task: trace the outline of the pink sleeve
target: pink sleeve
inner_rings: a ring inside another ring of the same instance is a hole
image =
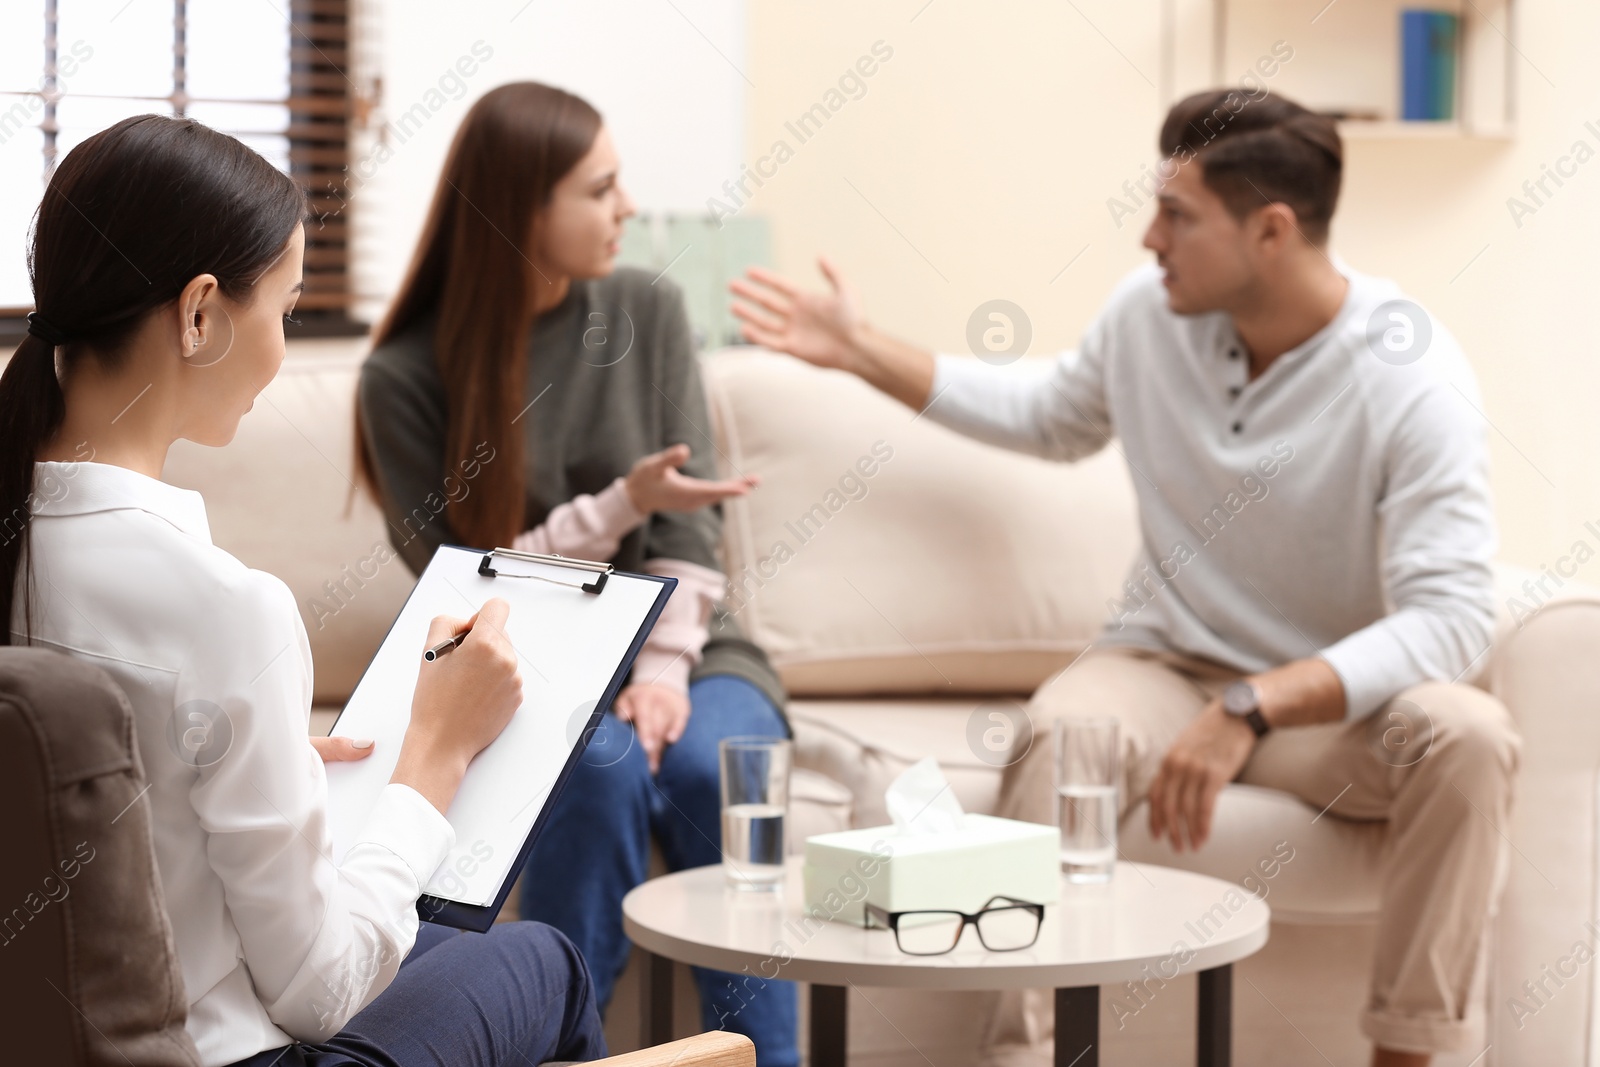
[[[597,561],[608,560],[617,552],[621,539],[644,522],[648,516],[635,508],[625,489],[625,479],[620,476],[598,495],[583,494],[553,509],[542,524],[517,536],[510,547],[522,551],[562,555]]]
[[[645,561],[643,568],[647,573],[677,578],[679,583],[663,610],[636,659],[632,679],[634,683],[655,683],[687,693],[690,673],[702,657],[712,607],[726,596],[727,581],[722,572],[677,559],[658,558]]]

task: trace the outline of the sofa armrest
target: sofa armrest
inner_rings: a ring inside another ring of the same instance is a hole
[[[604,1059],[593,1063],[610,1067],[756,1067],[755,1050],[750,1038],[724,1031],[712,1031],[685,1039]]]
[[[1600,854],[1600,651],[1600,597],[1587,589],[1545,605],[1497,639],[1483,684],[1509,708],[1523,739],[1507,858],[1507,884],[1492,950],[1499,994],[1491,1004],[1490,1035],[1509,1063],[1570,1061],[1579,1050],[1561,1043],[1561,1035],[1583,1034],[1596,992],[1594,968],[1584,968],[1568,983],[1582,986],[1513,1014],[1511,1001],[1523,998],[1523,981],[1536,980],[1571,953],[1576,942],[1593,943],[1597,904],[1596,862]],[[1523,1014],[1537,1005],[1537,1019]]]

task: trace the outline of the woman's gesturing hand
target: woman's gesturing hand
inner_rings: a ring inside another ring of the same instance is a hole
[[[730,281],[730,291],[747,302],[733,301],[732,312],[743,322],[742,335],[751,343],[786,353],[822,367],[853,370],[851,356],[855,332],[863,325],[858,298],[829,259],[821,257],[818,264],[832,291],[823,293],[808,292],[776,273],[760,268],[749,268],[747,278]]]
[[[636,462],[625,479],[626,492],[637,511],[647,514],[662,511],[687,512],[718,503],[727,498],[745,495],[760,483],[756,476],[747,476],[719,481],[711,481],[688,476],[677,469],[690,458],[690,450],[687,444],[676,444],[666,449],[644,457]]]

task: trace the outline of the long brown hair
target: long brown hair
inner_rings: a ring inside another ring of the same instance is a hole
[[[444,469],[460,469],[485,442],[493,448],[493,460],[482,467],[473,491],[447,504],[451,533],[467,545],[488,548],[509,544],[522,529],[525,505],[523,454],[513,423],[523,406],[527,343],[533,320],[534,266],[529,258],[536,212],[549,203],[553,188],[588,153],[602,124],[601,115],[585,101],[565,91],[530,81],[496,87],[472,105],[454,139],[405,280],[373,337],[376,348],[430,314],[438,315],[432,346],[448,402]],[[355,466],[359,482],[381,500],[383,490],[356,405]]]
[[[36,456],[61,427],[67,410],[56,363],[66,375],[88,359],[112,370],[126,358],[126,342],[150,313],[173,302],[192,278],[210,272],[224,296],[241,303],[248,301],[261,275],[275,263],[307,211],[304,196],[293,180],[236,139],[190,120],[152,115],[127,118],[85,140],[69,152],[50,178],[36,214],[28,259],[36,320],[0,376],[0,619],[8,645],[19,570],[30,538]],[[24,584],[24,609],[31,599],[31,571]],[[22,630],[29,633],[31,621],[25,609]]]

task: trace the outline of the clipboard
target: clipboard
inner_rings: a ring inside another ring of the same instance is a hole
[[[468,618],[490,597],[499,596],[512,606],[505,629],[521,659],[524,701],[500,737],[474,759],[447,814],[457,833],[456,843],[416,904],[421,920],[481,932],[489,929],[602,718],[628,678],[635,659],[677,583],[669,577],[620,572],[607,563],[500,548],[486,550],[444,544],[434,553],[330,732],[375,739],[375,752],[364,760],[327,764],[328,818],[335,863],[339,863],[363,828],[397,761],[419,671],[429,668],[423,657],[429,621],[440,613]]]

